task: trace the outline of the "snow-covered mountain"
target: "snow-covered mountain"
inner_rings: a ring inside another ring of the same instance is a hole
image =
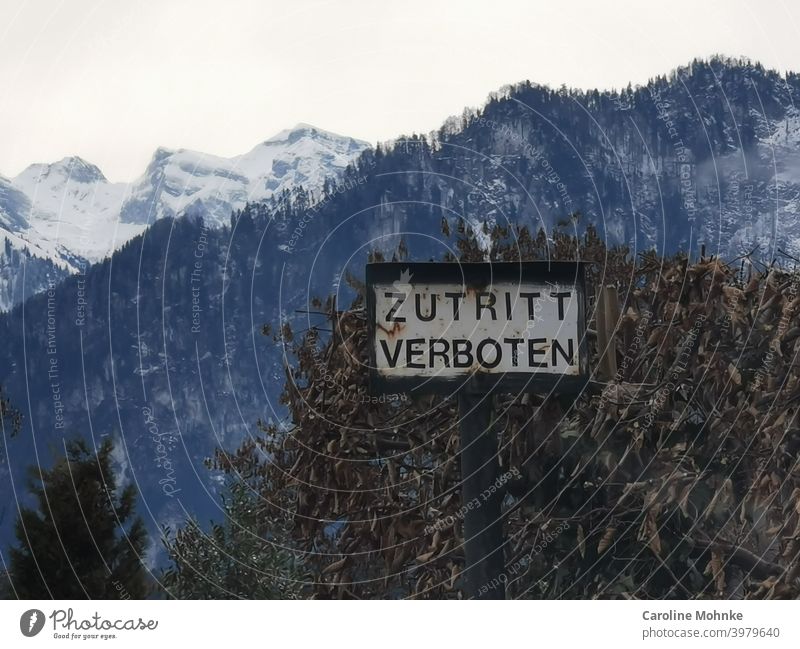
[[[0,311],[4,310],[31,294],[41,291],[50,283],[55,283],[69,274],[71,267],[54,249],[46,245],[42,247],[36,242],[35,237],[27,238],[30,233],[30,226],[25,216],[31,212],[31,204],[26,194],[19,189],[7,178],[0,176]]]
[[[131,224],[145,224],[166,216],[174,216],[187,211],[203,214],[207,221],[220,225],[228,222],[232,210],[241,207],[248,201],[259,201],[301,184],[309,188],[321,187],[325,178],[339,174],[369,144],[321,130],[307,124],[299,124],[292,129],[286,130],[259,144],[247,153],[229,159],[182,149],[176,151],[160,148],[155,153],[143,176],[131,186],[121,210],[121,221]]]
[[[51,164],[34,164],[12,179],[13,184],[29,199],[30,207],[24,215],[30,227],[24,236],[74,267],[76,260],[97,261],[108,255],[121,243],[141,232],[141,227],[120,223],[120,211],[129,192],[128,184],[122,183],[109,183],[98,168],[78,157],[69,157]]]
[[[259,144],[245,154],[227,158],[184,149],[157,149],[142,176],[132,183],[110,183],[96,166],[78,157],[68,157],[51,164],[33,164],[11,180],[0,176],[0,310],[8,309],[30,293],[46,289],[47,285],[81,269],[84,263],[93,263],[106,257],[156,220],[187,212],[200,215],[212,226],[227,223],[233,210],[239,209],[249,201],[259,201],[301,184],[312,191],[320,188],[326,177],[336,176],[369,144],[319,129],[307,124],[299,124]]]

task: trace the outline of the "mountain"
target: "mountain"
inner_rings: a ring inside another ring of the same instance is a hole
[[[143,176],[133,186],[119,213],[124,223],[145,224],[166,216],[173,217],[185,212],[203,216],[209,225],[218,226],[228,223],[231,212],[244,206],[246,202],[261,201],[301,184],[310,189],[320,188],[326,177],[338,175],[357,155],[367,147],[367,143],[326,132],[306,124],[299,124],[259,144],[247,153],[231,158],[216,157],[182,149],[175,151],[158,148]]]
[[[800,123],[795,103],[800,87],[798,74],[780,74],[743,60],[698,61],[640,87],[611,92],[555,90],[525,81],[492,96],[483,108],[450,120],[432,137],[410,136],[363,152],[332,181],[313,194],[301,185],[247,205],[229,219],[189,214],[175,220],[169,199],[142,191],[138,210],[121,218],[124,223],[156,222],[106,258],[0,316],[0,383],[25,415],[24,431],[8,442],[0,474],[3,492],[20,494],[24,466],[49,459],[48,447],[60,449],[64,435],[113,436],[117,441],[117,463],[124,480],[137,483],[151,531],[195,512],[203,521],[221,515],[217,500],[218,477],[202,464],[217,445],[231,448],[258,432],[257,421],[286,422],[286,412],[280,400],[291,344],[261,334],[262,325],[289,323],[297,333],[322,322],[312,299],[334,294],[343,306],[354,297],[343,277],[361,279],[369,251],[378,249],[389,256],[403,243],[413,260],[439,259],[457,243],[442,230],[477,237],[485,248],[491,245],[483,224],[516,225],[581,232],[591,222],[610,243],[628,243],[634,252],[651,249],[696,254],[698,246],[730,259],[752,251],[753,262],[773,260],[778,248],[796,251],[800,242]],[[180,178],[180,157],[165,165],[156,154],[150,186],[161,187],[169,197],[180,186],[157,178]],[[314,170],[290,159],[272,157],[269,167],[314,178]],[[8,538],[9,515],[0,527],[0,542]],[[223,176],[226,188],[246,182]],[[247,181],[247,192],[263,181]]]
[[[59,256],[58,252],[46,243],[44,248],[37,243],[26,238],[29,231],[29,225],[24,215],[30,213],[30,201],[26,194],[16,187],[11,180],[0,176],[0,312],[16,303],[21,302],[23,298],[43,290],[49,285],[55,284],[68,275],[71,269],[69,264]]]
[[[52,244],[52,249],[74,269],[78,270],[78,261],[95,262],[112,253],[120,244],[141,232],[143,228],[119,222],[119,212],[129,192],[126,183],[110,183],[96,166],[78,157],[69,157],[51,164],[32,164],[12,180],[14,186],[24,194],[29,202],[29,209],[20,216],[27,220],[28,234],[27,238],[40,244]]]
[[[34,164],[12,179],[0,178],[0,238],[5,247],[0,248],[0,310],[6,309],[22,300],[22,260],[27,266],[26,272],[32,279],[26,281],[26,295],[44,290],[49,280],[58,281],[67,274],[80,272],[84,265],[102,260],[158,219],[190,212],[216,227],[228,222],[233,210],[240,209],[249,201],[264,200],[301,183],[311,189],[320,189],[326,177],[338,175],[352,159],[367,147],[367,143],[331,133],[306,124],[299,124],[259,144],[247,153],[229,159],[184,149],[172,150],[158,148],[143,175],[133,183],[110,183],[96,166],[78,157],[69,157],[51,164]]]

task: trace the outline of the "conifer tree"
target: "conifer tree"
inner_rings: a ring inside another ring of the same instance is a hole
[[[76,599],[117,599],[122,592],[126,598],[144,598],[148,591],[146,572],[141,561],[146,543],[146,533],[143,522],[135,514],[136,489],[131,484],[120,491],[111,467],[112,443],[107,438],[95,453],[81,440],[66,442],[66,455],[58,459],[49,470],[34,466],[29,468],[30,488],[36,502],[35,508],[23,508],[15,526],[18,547],[11,549],[9,577],[16,595],[23,599],[65,598]]]
[[[10,402],[4,395],[2,385],[0,385],[0,431],[4,434],[8,433],[11,436],[15,435],[20,429],[22,419],[21,414]]]

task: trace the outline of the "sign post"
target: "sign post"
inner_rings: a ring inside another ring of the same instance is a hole
[[[370,391],[374,394],[404,392],[416,395],[434,393],[458,397],[465,549],[467,595],[472,598],[504,598],[504,556],[502,524],[502,489],[491,489],[499,479],[498,444],[491,422],[492,393],[544,392],[550,394],[577,393],[585,386],[588,376],[585,325],[585,282],[583,265],[578,262],[430,263],[392,263],[367,264],[366,272],[370,365]]]
[[[484,493],[488,486],[496,483],[499,476],[498,448],[496,435],[491,426],[491,395],[474,395],[466,390],[459,393],[458,398],[462,487],[462,503],[481,503],[478,507],[466,510],[464,519],[465,559],[464,573],[470,597],[478,599],[504,599],[505,583],[498,583],[505,566],[501,507],[503,495],[499,489],[491,493]]]

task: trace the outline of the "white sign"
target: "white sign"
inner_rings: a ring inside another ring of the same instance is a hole
[[[540,375],[577,377],[582,373],[583,315],[583,281],[569,276],[561,266],[558,273],[547,273],[540,264],[394,264],[376,264],[378,278],[368,278],[372,338],[370,342],[374,375],[388,381],[416,378],[452,381],[476,374],[505,375]],[[533,279],[532,275],[557,276],[550,279]],[[458,269],[463,269],[457,282],[452,280]],[[526,267],[526,273],[520,273],[521,265]]]

